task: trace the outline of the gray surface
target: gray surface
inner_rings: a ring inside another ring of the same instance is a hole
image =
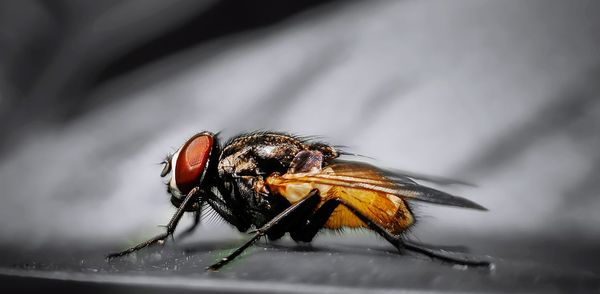
[[[18,264],[12,269],[1,273],[50,278],[133,286],[138,287],[156,285],[179,291],[190,289],[212,291],[216,288],[222,290],[235,289],[252,292],[300,292],[327,291],[342,292],[351,290],[359,293],[363,291],[389,291],[393,289],[403,289],[423,291],[501,291],[579,292],[600,290],[600,276],[593,271],[584,269],[578,261],[569,263],[553,260],[554,253],[546,249],[536,254],[527,254],[520,259],[515,258],[523,253],[495,253],[493,268],[467,268],[444,264],[414,255],[398,255],[389,247],[377,242],[353,242],[324,238],[311,247],[297,247],[286,241],[270,245],[260,244],[235,262],[218,272],[205,272],[204,268],[217,260],[239,243],[226,241],[218,242],[197,241],[184,245],[153,249],[125,258],[108,263],[103,260],[103,250],[96,250],[65,252],[65,248],[15,254],[8,258]],[[496,248],[508,244],[497,241],[492,244],[477,241],[470,247],[479,247],[474,253],[480,253],[482,248]],[[521,244],[536,246],[535,242],[520,240]],[[572,250],[581,246],[570,246],[561,250]],[[593,252],[597,246],[592,246],[587,253]],[[583,257],[583,251],[573,257]],[[514,258],[500,258],[511,254]]]
[[[28,127],[0,166],[0,183],[3,193],[0,207],[1,265],[6,273],[90,280],[127,282],[156,283],[174,287],[214,282],[249,281],[259,285],[298,285],[357,287],[384,289],[477,290],[598,290],[600,201],[598,184],[600,128],[599,79],[600,10],[598,1],[461,1],[402,1],[354,2],[320,8],[268,29],[226,38],[152,65],[94,91],[91,101],[112,101],[69,123]],[[381,252],[390,248],[365,232],[318,239],[315,251],[301,251],[288,244],[283,248],[256,248],[240,261],[219,273],[204,273],[202,269],[243,239],[228,226],[206,220],[186,251],[171,248],[159,255],[148,252],[107,265],[101,257],[107,252],[136,242],[157,233],[173,212],[159,177],[161,158],[198,130],[222,130],[225,137],[253,129],[285,130],[308,135],[323,135],[328,142],[350,146],[352,151],[374,157],[379,165],[465,179],[478,184],[477,188],[447,187],[448,191],[466,196],[491,209],[486,213],[424,205],[416,207],[422,217],[412,236],[428,243],[443,245],[468,245],[474,253],[498,258],[494,272],[457,269],[427,260]]]

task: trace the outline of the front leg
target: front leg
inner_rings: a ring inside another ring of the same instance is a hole
[[[320,196],[317,190],[313,190],[301,200],[290,206],[272,219],[260,228],[254,231],[255,235],[249,240],[229,255],[218,262],[208,267],[207,270],[215,271],[228,263],[241,254],[246,249],[255,243],[260,238],[268,234],[278,227],[279,224],[284,223],[295,216],[296,212],[301,211],[309,207],[313,207],[320,202]]]
[[[200,223],[202,211],[202,208],[204,204],[203,202],[198,205],[198,209],[194,211],[194,217],[192,225],[179,234],[178,239],[181,239],[186,237],[190,235],[197,227]]]
[[[165,239],[173,234],[182,216],[186,209],[190,204],[195,195],[199,191],[199,187],[195,187],[189,192],[169,222],[166,227],[166,232],[156,236],[150,239],[135,246],[120,252],[108,254],[107,259],[109,260],[118,257],[126,255],[154,244],[164,244]]]

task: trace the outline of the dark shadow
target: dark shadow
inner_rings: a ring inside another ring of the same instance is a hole
[[[114,60],[109,64],[98,74],[97,81],[99,83],[131,71],[139,67],[183,50],[206,42],[213,39],[248,31],[275,24],[305,10],[334,1],[330,0],[293,0],[289,1],[267,0],[249,1],[221,0],[194,16],[189,20],[154,39],[139,46]]]
[[[384,255],[395,254],[403,254],[391,246],[374,246],[356,245],[346,244],[324,245],[314,245],[310,243],[306,244],[284,244],[276,242],[269,242],[267,243],[259,243],[255,246],[264,248],[268,248],[282,250],[290,250],[296,252],[324,252],[341,253],[370,254],[371,252],[384,253]],[[464,246],[441,246],[419,243],[412,241],[412,243],[416,243],[423,247],[436,250],[443,250],[463,253],[467,253],[470,251],[468,247]]]

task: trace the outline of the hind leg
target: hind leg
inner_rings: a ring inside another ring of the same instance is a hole
[[[373,230],[389,242],[400,251],[407,250],[415,252],[440,260],[456,264],[475,266],[488,266],[492,263],[488,261],[471,259],[464,256],[460,257],[454,256],[449,252],[427,248],[414,243],[412,243],[392,234],[343,199],[339,198],[334,198],[327,201],[311,215],[299,226],[289,233],[295,241],[304,242],[311,242],[315,236],[323,227],[332,214],[335,209],[340,205],[345,207],[366,224],[369,229]]]

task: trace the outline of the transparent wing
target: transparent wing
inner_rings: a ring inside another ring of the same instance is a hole
[[[384,175],[389,178],[397,181],[416,184],[415,180],[413,179],[425,181],[436,184],[441,185],[458,185],[469,186],[473,187],[477,185],[475,185],[466,181],[458,179],[454,179],[450,178],[413,172],[399,169],[377,169]],[[360,163],[349,161],[336,160],[338,162],[344,164],[364,164]]]
[[[414,179],[421,180],[436,184],[443,185],[459,185],[475,187],[476,185],[462,180],[443,177],[431,175],[428,175],[417,173],[396,169],[388,169],[382,170],[385,174],[385,175],[391,178],[398,178],[404,180],[409,180]]]
[[[470,200],[422,185],[417,183],[407,176],[388,176],[387,172],[371,165],[365,163],[351,162],[340,162],[324,167],[320,172],[306,173],[287,173],[282,177],[297,182],[306,182],[306,183],[345,187],[368,190],[376,192],[381,192],[397,196],[404,199],[420,201],[444,205],[476,209],[481,210],[487,210],[486,208]]]

